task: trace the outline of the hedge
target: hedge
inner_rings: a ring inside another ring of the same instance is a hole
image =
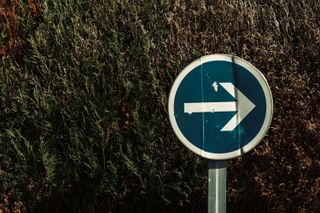
[[[11,1],[1,0],[0,5],[0,21],[1,27],[0,58],[0,212],[206,212],[207,198],[207,161],[190,152],[178,140],[171,129],[168,119],[167,105],[170,88],[175,78],[186,65],[203,55],[218,53],[234,54],[254,64],[266,77],[273,93],[275,107],[273,121],[266,137],[253,151],[241,157],[228,161],[228,212],[317,212],[320,208],[320,50],[320,2],[308,0],[289,1],[231,0],[98,0],[94,1],[82,0],[15,0]]]

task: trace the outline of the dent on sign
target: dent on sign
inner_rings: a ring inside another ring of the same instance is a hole
[[[175,81],[172,87],[169,98],[169,116],[170,122],[175,133],[182,143],[192,151],[203,157],[211,159],[227,159],[236,157],[250,150],[261,141],[270,125],[272,114],[273,105],[272,96],[268,83],[262,74],[254,66],[242,59],[231,55],[211,55],[202,57],[188,65],[179,75]]]

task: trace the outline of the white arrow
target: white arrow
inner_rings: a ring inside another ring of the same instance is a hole
[[[237,112],[220,131],[233,131],[248,114],[255,108],[255,104],[250,101],[244,94],[231,83],[227,82],[223,83],[219,83],[230,95],[238,101],[230,102],[211,102],[189,103],[184,103],[184,112],[190,114],[194,113],[215,112],[233,112],[237,111]]]

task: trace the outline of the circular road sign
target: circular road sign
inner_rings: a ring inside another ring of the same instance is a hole
[[[215,54],[213,55],[204,56],[188,65],[177,77],[171,89],[169,99],[169,116],[170,122],[175,133],[182,143],[193,152],[205,158],[212,159],[221,160],[233,158],[241,155],[251,150],[261,141],[268,129],[272,120],[273,104],[272,94],[266,79],[258,69],[248,62],[238,57],[231,55]]]

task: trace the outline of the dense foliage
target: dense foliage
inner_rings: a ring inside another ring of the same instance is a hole
[[[217,53],[231,53],[250,61],[266,76],[273,93],[275,107],[273,121],[267,135],[257,148],[244,156],[228,161],[228,212],[317,212],[320,207],[320,0],[272,0],[268,1],[256,0],[88,0],[0,0],[0,196],[0,212],[175,212],[183,210],[187,212],[205,212],[207,195],[207,162],[189,151],[178,141],[170,127],[167,112],[167,99],[170,88],[176,76],[187,64],[203,55]]]

